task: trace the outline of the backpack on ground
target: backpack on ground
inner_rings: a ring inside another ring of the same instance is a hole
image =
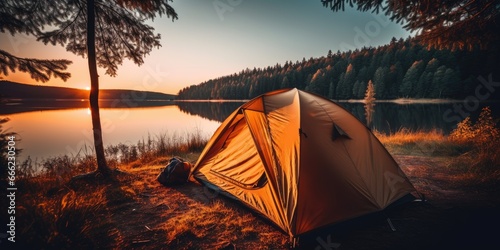
[[[191,167],[191,163],[187,162],[180,158],[175,157],[170,159],[169,163],[160,173],[157,177],[157,181],[166,186],[172,186],[187,183]]]

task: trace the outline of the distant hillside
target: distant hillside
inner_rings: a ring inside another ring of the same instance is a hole
[[[83,99],[88,99],[89,91],[73,88],[57,87],[38,85],[31,85],[18,83],[7,81],[0,81],[0,98],[7,99]],[[100,89],[100,99],[121,99],[156,100],[172,100],[176,98],[175,95],[146,91],[125,90],[107,89]]]
[[[356,99],[364,99],[367,83],[371,80],[375,87],[375,98],[381,100],[404,98],[440,98],[463,99],[470,96],[476,96],[482,100],[487,99],[500,99],[500,92],[491,87],[500,80],[500,54],[498,46],[486,51],[477,49],[472,51],[459,51],[428,49],[411,38],[405,40],[393,38],[389,44],[377,47],[362,48],[351,51],[332,53],[330,50],[326,56],[293,62],[291,61],[262,68],[245,69],[240,72],[206,81],[199,84],[186,87],[179,92],[177,99],[250,99],[266,92],[282,88],[296,88],[316,93],[335,100]]]

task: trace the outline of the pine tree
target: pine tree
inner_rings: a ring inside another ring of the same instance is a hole
[[[289,81],[287,76],[286,75],[283,79],[282,83],[281,84],[281,88],[290,88],[291,86],[291,85]]]
[[[360,80],[356,80],[356,81],[353,87],[352,94],[353,98],[358,99],[359,99],[363,98],[364,97],[359,95],[360,91],[359,91],[361,83],[361,81]]]
[[[432,83],[432,81],[434,74],[435,73],[431,72],[424,71],[420,77],[418,83],[415,87],[415,97],[419,98],[423,98],[428,97],[428,93],[427,93],[429,88]]]
[[[313,74],[310,84],[306,87],[306,91],[307,90],[314,93],[324,95],[326,91],[325,91],[327,88],[326,82],[325,75],[324,71],[322,69],[318,69],[314,75]]]
[[[339,83],[339,87],[337,88],[337,92],[339,96],[339,99],[348,99],[352,97],[352,89],[356,79],[356,71],[353,66],[352,64],[349,64],[347,68],[343,79]]]
[[[336,12],[345,10],[345,5],[348,4],[352,7],[357,4],[357,10],[364,11],[383,12],[392,20],[405,25],[403,27],[412,32],[419,31],[417,37],[423,44],[437,48],[462,49],[464,48],[471,49],[478,45],[483,48],[496,45],[500,39],[498,31],[500,28],[500,12],[497,10],[499,5],[498,0],[463,0],[459,1],[441,0],[429,1],[425,0],[393,0],[388,2],[379,0],[360,0],[356,1],[348,0],[321,0],[324,6]]]
[[[375,102],[375,88],[373,83],[370,79],[369,81],[366,89],[364,101],[365,103],[364,107],[365,109],[365,117],[367,122],[367,126],[370,126],[372,119],[374,110]]]
[[[361,81],[359,81],[358,93],[357,95],[359,99],[364,98],[366,92],[367,86],[367,82]]]
[[[333,81],[334,80],[330,81],[329,86],[328,98],[331,99],[336,99],[335,91],[336,87]]]
[[[387,67],[382,67],[381,65],[375,72],[373,80],[375,87],[375,89],[380,99],[385,99],[387,98],[386,89],[386,83],[389,70]]]
[[[399,95],[399,89],[401,84],[404,77],[404,73],[400,62],[399,61],[390,67],[388,78],[388,87],[387,85],[388,93],[388,98],[397,98]]]
[[[418,83],[421,73],[423,66],[423,62],[421,61],[415,61],[411,67],[409,68],[404,77],[401,85],[399,89],[401,97],[415,97],[415,88]]]
[[[433,58],[427,64],[424,71],[420,77],[418,83],[415,88],[415,93],[416,97],[422,98],[427,97],[429,96],[430,88],[431,90],[432,81],[435,72],[439,66],[439,62],[437,59]]]
[[[345,83],[344,85],[345,79],[345,73],[341,73],[338,83],[336,87],[335,94],[336,92],[336,99],[345,99],[347,98],[345,94],[344,95]]]
[[[456,96],[460,91],[462,87],[459,74],[453,69],[451,68],[447,68],[442,79],[443,83],[442,82],[443,90],[442,96],[446,98],[452,98]]]
[[[373,83],[370,79],[369,81],[366,89],[364,100],[365,103],[374,103],[375,101],[375,88]]]
[[[432,82],[432,86],[429,97],[432,98],[441,98],[443,97],[444,81],[443,81],[447,68],[447,67],[443,65],[439,67],[438,67],[435,73],[434,74]]]
[[[98,100],[99,100],[99,84],[97,68],[99,66],[106,69],[106,74],[116,77],[118,65],[122,64],[124,58],[129,59],[139,65],[143,63],[143,57],[149,53],[153,47],[160,47],[160,35],[153,33],[154,29],[145,22],[149,19],[153,19],[158,15],[166,15],[173,20],[177,18],[177,14],[169,4],[169,0],[149,0],[145,1],[115,0],[108,1],[100,0],[42,0],[38,1],[24,0],[11,1],[7,0],[0,5],[29,11],[17,17],[22,23],[23,31],[35,35],[39,41],[48,44],[65,46],[67,51],[83,56],[87,55],[91,87],[89,99],[90,103],[94,142],[97,161],[97,168],[95,173],[105,176],[111,176],[111,170],[106,162],[103,143]],[[48,31],[42,30],[45,26],[52,28]]]
[[[33,80],[37,81],[46,82],[52,77],[61,78],[64,82],[72,75],[68,72],[64,72],[72,62],[64,59],[56,60],[49,60],[26,58],[21,58],[11,54],[4,50],[0,50],[0,74],[8,76],[9,72],[14,72],[18,71],[28,73]],[[29,22],[26,22],[25,18],[31,15],[30,11],[22,7],[27,1],[9,1],[5,0],[0,2],[0,31],[4,32],[8,31],[11,35],[18,33],[24,33],[28,35],[35,35],[39,33],[41,28],[44,24],[43,22],[34,25]],[[48,20],[42,20],[46,22]]]

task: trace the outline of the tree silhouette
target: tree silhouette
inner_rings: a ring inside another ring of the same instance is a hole
[[[473,94],[479,83],[477,77],[481,75],[485,76],[497,71],[500,66],[498,50],[440,50],[424,47],[413,38],[406,39],[392,39],[390,44],[374,47],[367,47],[353,51],[337,52],[330,57],[324,56],[301,61],[289,62],[286,67],[272,66],[250,70],[245,69],[237,73],[208,80],[199,84],[186,87],[178,92],[177,99],[228,99],[227,92],[219,90],[231,88],[232,93],[231,98],[249,99],[270,90],[287,87],[292,88],[305,89],[332,99],[363,99],[368,81],[372,79],[378,99],[393,99],[401,97],[418,98],[436,98],[445,97],[459,99]],[[441,79],[448,80],[446,85],[433,79]],[[447,67],[455,72],[448,72],[450,77],[445,77]],[[500,98],[498,90],[491,98]],[[438,72],[439,66],[445,66],[444,71]],[[349,67],[351,73],[347,73]],[[413,66],[416,61],[417,65]]]
[[[499,40],[500,36],[498,32],[500,28],[500,0],[437,0],[433,1],[423,0],[355,0],[321,0],[323,6],[328,7],[333,11],[344,11],[347,3],[350,7],[357,6],[357,9],[361,11],[384,12],[393,21],[403,24],[406,29],[418,33],[417,37],[425,44],[436,48],[463,49],[472,49],[477,45],[484,49],[492,46],[496,46]]]
[[[11,72],[16,72],[16,70],[30,74],[31,78],[37,81],[46,82],[53,76],[58,77],[65,81],[71,76],[69,72],[64,72],[72,62],[68,60],[48,60],[28,58],[22,58],[11,54],[4,50],[0,50],[0,74],[7,76]],[[39,27],[28,25],[22,20],[27,16],[27,11],[22,8],[16,8],[16,2],[12,1],[0,1],[0,32],[4,33],[8,32],[12,35],[21,32],[29,35],[35,34],[40,31]]]
[[[139,66],[143,63],[143,57],[149,53],[153,47],[160,47],[160,35],[154,33],[154,28],[144,23],[149,19],[153,20],[158,15],[165,15],[173,20],[177,19],[177,12],[168,4],[173,0],[149,0],[145,1],[117,0],[106,1],[102,0],[42,0],[38,1],[20,0],[18,1],[7,1],[11,7],[25,10],[20,19],[24,24],[20,27],[28,27],[38,40],[43,42],[65,46],[66,50],[78,55],[87,56],[91,86],[89,98],[90,102],[94,142],[98,166],[96,172],[105,176],[110,176],[111,171],[106,162],[104,151],[98,101],[99,97],[99,84],[97,66],[104,68],[109,76],[116,76],[118,67],[125,59],[129,59]],[[44,27],[50,27],[52,30],[43,30]]]
[[[71,61],[62,59],[60,60],[49,60],[29,58],[21,58],[13,55],[3,50],[0,50],[0,73],[7,76],[9,73],[9,71],[14,72],[17,70],[30,74],[31,78],[37,81],[46,82],[53,76],[58,77],[65,81],[71,76],[71,74],[62,70],[66,70],[68,65],[72,63]]]

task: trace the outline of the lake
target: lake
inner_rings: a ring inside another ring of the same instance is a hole
[[[0,111],[0,117],[7,117],[11,120],[4,124],[3,128],[11,132],[16,132],[20,141],[15,145],[23,150],[18,157],[18,163],[30,156],[32,160],[39,160],[53,156],[68,155],[75,155],[82,151],[91,152],[93,143],[90,112],[87,101],[79,100],[63,100],[56,102],[25,102],[2,104]],[[174,135],[178,137],[182,137],[196,130],[200,130],[203,137],[209,138],[227,116],[244,102],[145,102],[132,107],[121,107],[107,103],[101,103],[101,116],[103,131],[104,145],[115,145],[119,143],[134,144],[150,136],[154,137],[161,134]],[[438,129],[448,134],[457,123],[470,113],[473,118],[477,117],[482,107],[490,106],[495,117],[500,117],[498,102],[487,102],[476,105],[465,105],[461,102],[454,103],[426,104],[411,104],[377,103],[372,109],[369,127],[373,129],[388,133],[402,129],[419,130],[427,130]],[[367,118],[364,104],[358,103],[340,102],[341,105],[366,124]]]

